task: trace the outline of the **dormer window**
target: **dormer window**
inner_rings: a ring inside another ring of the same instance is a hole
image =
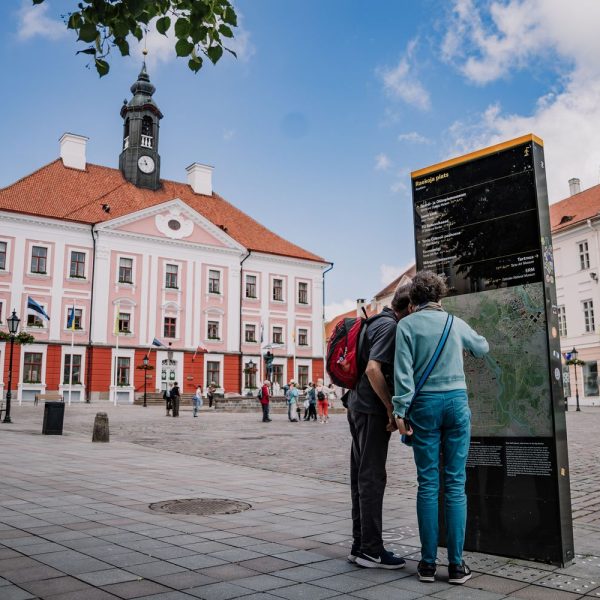
[[[573,220],[573,216],[568,215],[564,215],[561,219],[559,224],[563,224],[569,222]]]
[[[153,146],[153,124],[152,120],[149,116],[145,116],[142,120],[141,141],[141,147],[152,148]]]

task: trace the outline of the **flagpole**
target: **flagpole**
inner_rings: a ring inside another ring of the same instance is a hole
[[[73,311],[71,327],[71,352],[69,374],[69,394],[68,405],[71,406],[72,386],[73,373],[74,351],[74,334],[75,314],[74,303],[73,305]]]
[[[115,326],[114,330],[116,338],[116,344],[114,366],[114,379],[113,394],[114,392],[113,401],[115,406],[117,406],[117,377],[118,363],[119,341],[119,329],[120,309],[120,305],[118,302],[117,307],[117,315],[115,321]]]

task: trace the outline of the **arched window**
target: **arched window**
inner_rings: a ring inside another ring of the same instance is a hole
[[[141,146],[145,147],[152,148],[153,144],[153,122],[150,116],[145,116],[142,120],[141,142]]]
[[[124,149],[128,148],[129,144],[129,132],[130,128],[129,117],[125,120],[124,127],[123,150]]]

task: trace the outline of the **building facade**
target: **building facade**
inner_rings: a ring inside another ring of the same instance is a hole
[[[323,376],[323,310],[324,272],[331,266],[323,259],[279,237],[227,202],[212,190],[212,168],[195,162],[187,168],[187,183],[161,180],[158,129],[162,114],[152,98],[154,90],[144,67],[132,89],[133,99],[120,110],[124,121],[119,170],[86,163],[86,137],[66,133],[60,140],[60,158],[0,191],[0,322],[4,328],[13,308],[21,319],[22,330],[35,336],[35,343],[15,347],[12,382],[19,401],[33,399],[36,394],[57,390],[74,401],[108,399],[129,404],[143,389],[145,379],[148,391],[160,390],[176,380],[185,394],[213,382],[224,393],[252,393],[264,372],[263,356],[267,349],[273,354],[272,378],[282,385],[291,379],[310,380]],[[3,392],[8,379],[7,344],[0,343],[0,388]],[[27,309],[29,297],[43,307],[49,319]],[[149,359],[150,371],[140,369],[146,355]]]
[[[556,311],[558,315],[562,357],[574,348],[585,364],[577,367],[577,386],[576,390],[575,366],[563,366],[565,394],[571,405],[575,403],[577,391],[582,405],[600,405],[600,390],[598,372],[600,361],[600,312],[597,318],[594,311],[600,310],[600,184],[581,192],[579,180],[573,179],[569,182],[572,195],[550,207],[556,277],[557,299]]]

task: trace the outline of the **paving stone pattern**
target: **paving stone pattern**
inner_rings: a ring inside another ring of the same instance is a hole
[[[41,436],[42,407],[14,407],[12,424],[0,424],[3,465],[0,477],[0,599],[88,600],[118,598],[165,600],[193,599],[309,599],[334,598],[392,599],[434,598],[492,600],[497,598],[558,599],[600,597],[600,476],[598,431],[600,411],[589,410],[568,416],[577,559],[567,569],[471,553],[466,557],[476,575],[463,587],[449,586],[442,548],[437,582],[421,584],[415,576],[419,545],[414,508],[414,470],[408,451],[393,439],[389,464],[389,490],[385,503],[385,539],[388,546],[409,559],[405,570],[393,572],[358,568],[345,561],[351,528],[347,479],[348,435],[344,415],[335,415],[329,424],[287,422],[283,415],[275,415],[272,424],[260,423],[258,414],[223,414],[204,410],[197,420],[185,409],[179,419],[167,418],[159,407],[113,407],[103,404],[66,407],[64,436]],[[235,499],[253,505],[249,511],[229,515],[199,516],[158,513],[148,508],[152,502],[195,497]],[[110,444],[92,444],[91,439],[95,412],[108,411],[112,438]]]

